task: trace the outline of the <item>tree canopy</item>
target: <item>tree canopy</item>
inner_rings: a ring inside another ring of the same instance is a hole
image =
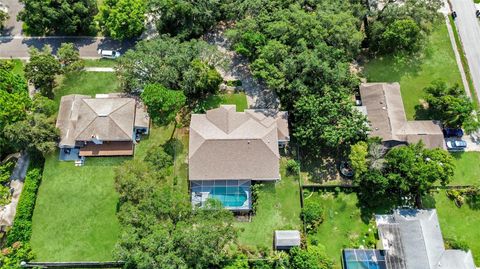
[[[413,144],[406,146],[392,148],[385,156],[385,163],[380,170],[374,167],[354,178],[354,182],[359,185],[360,197],[367,205],[378,205],[379,202],[387,200],[399,202],[402,199],[407,199],[408,202],[414,202],[417,206],[421,203],[419,199],[424,195],[436,184],[444,186],[450,182],[453,176],[455,166],[453,162],[453,157],[446,151],[442,149],[429,149],[425,148],[423,143]],[[369,163],[373,158],[369,157]]]
[[[174,188],[161,177],[150,164],[139,161],[127,161],[116,171],[115,184],[116,188],[120,195],[120,208],[118,214],[123,230],[116,252],[119,259],[126,261],[126,268],[207,268],[218,267],[224,263],[227,255],[226,246],[236,241],[236,230],[233,226],[233,217],[230,211],[223,210],[217,201],[210,201],[205,209],[197,209],[193,210],[187,194]]]
[[[185,105],[186,98],[183,92],[171,90],[159,84],[148,84],[144,89],[141,95],[143,101],[147,107],[149,113],[154,123],[166,125],[170,123],[175,120],[176,115],[179,111],[181,107]]]
[[[454,128],[460,128],[475,115],[472,115],[474,108],[473,102],[467,97],[464,90],[457,84],[451,87],[447,87],[446,83],[442,81],[436,81],[424,89],[427,94],[425,99],[429,106],[428,108],[435,120],[441,120],[444,126]]]
[[[80,59],[80,57],[78,49],[71,43],[62,43],[60,47],[57,52],[57,54],[58,60],[61,65],[63,73],[68,73],[76,71],[80,71],[84,69],[84,63],[82,59]]]
[[[54,1],[46,0],[19,0],[24,6],[18,15],[17,19],[23,21],[26,25],[27,32],[33,35],[58,34],[68,34],[68,35],[89,33],[93,32],[95,27],[93,21],[94,16],[97,12],[97,5],[95,0],[58,0]]]
[[[138,37],[144,30],[146,6],[145,0],[106,0],[100,8],[100,11],[96,18],[103,32],[115,39],[121,39],[119,40]]]
[[[25,69],[25,75],[28,80],[35,85],[36,89],[40,89],[40,93],[46,97],[53,98],[53,89],[55,85],[55,76],[59,73],[61,68],[60,64],[57,60],[52,54],[52,48],[46,44],[41,51],[40,51],[34,47],[31,47],[29,52],[30,56],[30,61],[26,64]]]
[[[164,37],[160,37],[152,40],[142,41],[136,45],[135,50],[131,50],[118,60],[117,72],[119,76],[122,88],[128,92],[141,92],[146,85],[155,83],[160,84],[167,88],[175,90],[182,90],[186,96],[203,96],[215,90],[218,86],[219,75],[212,67],[225,61],[215,47],[208,45],[206,42],[194,40],[186,42],[182,42],[174,38]]]

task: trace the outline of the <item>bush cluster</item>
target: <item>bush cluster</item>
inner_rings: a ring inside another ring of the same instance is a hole
[[[324,221],[324,210],[320,203],[314,201],[306,200],[304,206],[302,210],[302,216],[305,222],[307,231],[310,231],[315,229],[320,224]]]
[[[26,176],[24,185],[17,208],[17,210],[13,225],[7,236],[7,244],[11,245],[16,242],[28,243],[30,239],[32,232],[32,224],[31,222],[36,200],[36,196],[38,188],[40,184],[42,176],[42,170],[38,168],[34,168],[28,172]]]
[[[460,250],[467,251],[470,249],[467,243],[456,238],[445,238],[444,240],[445,248],[448,249],[458,249]]]

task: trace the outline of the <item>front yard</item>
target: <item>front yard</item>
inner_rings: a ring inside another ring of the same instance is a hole
[[[454,153],[452,154],[454,158],[454,162],[456,166],[455,173],[452,181],[449,185],[480,185],[480,152],[464,152],[462,153]]]
[[[424,97],[424,88],[432,83],[432,81],[440,79],[451,85],[457,83],[463,87],[460,74],[455,59],[453,50],[451,45],[445,22],[442,18],[431,34],[425,47],[422,52],[422,57],[415,57],[410,60],[408,56],[401,59],[397,59],[393,57],[383,57],[370,60],[365,66],[364,73],[368,82],[400,82],[402,97],[407,117],[409,120],[416,119],[422,119],[425,115],[416,115],[416,111],[415,107],[420,104],[420,100]]]
[[[300,194],[298,180],[296,176],[287,176],[285,169],[286,158],[282,158],[281,179],[278,183],[269,182],[261,183],[264,185],[259,189],[257,201],[256,213],[252,218],[251,222],[237,222],[236,226],[240,228],[239,243],[248,247],[255,248],[263,248],[272,249],[273,243],[273,234],[275,230],[288,229],[302,230],[302,226],[300,216],[301,209],[300,204]]]

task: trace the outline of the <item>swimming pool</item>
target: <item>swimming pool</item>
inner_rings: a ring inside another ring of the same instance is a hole
[[[208,199],[218,199],[226,209],[238,211],[251,210],[251,181],[247,180],[198,180],[196,181],[190,181],[191,197],[193,207],[203,207]]]
[[[227,187],[213,187],[211,191],[209,193],[209,198],[217,199],[220,200],[225,207],[240,207],[244,205],[244,204],[247,200],[248,199],[246,191],[241,187],[229,187],[225,186]]]

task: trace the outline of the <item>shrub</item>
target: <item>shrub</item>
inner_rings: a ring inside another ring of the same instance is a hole
[[[13,225],[7,236],[7,244],[10,245],[18,241],[23,243],[27,243],[30,239],[32,231],[31,228],[31,222],[36,200],[36,196],[41,180],[41,169],[35,168],[28,172],[26,176],[24,185],[17,208],[16,214]]]
[[[297,175],[300,169],[300,167],[298,163],[295,160],[291,159],[287,161],[286,166],[286,171],[288,175]]]
[[[3,249],[0,253],[0,260],[1,268],[10,269],[19,268],[23,268],[19,265],[23,261],[28,261],[33,260],[34,256],[31,249],[30,245],[18,242],[15,242],[9,247]]]
[[[444,240],[445,248],[448,249],[457,249],[465,251],[467,251],[470,249],[467,243],[461,240],[459,240],[456,238],[445,238]]]
[[[157,169],[161,169],[166,168],[172,165],[173,165],[173,157],[164,150],[163,147],[159,146],[152,146],[147,152],[145,159],[145,161],[150,163],[156,167]]]
[[[315,201],[306,200],[304,204],[304,206],[302,210],[302,216],[304,219],[306,226],[307,231],[309,231],[314,230],[317,226],[323,222],[324,218],[324,211],[320,203],[315,202]]]

